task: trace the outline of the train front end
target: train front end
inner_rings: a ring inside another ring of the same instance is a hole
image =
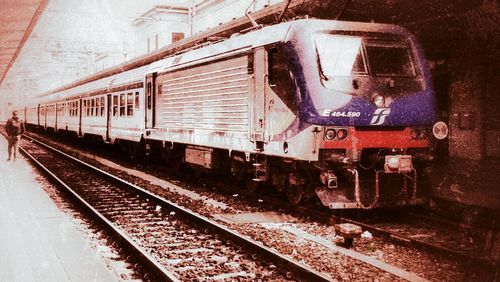
[[[386,207],[416,205],[424,203],[428,197],[429,184],[427,180],[434,141],[432,127],[436,119],[434,98],[429,71],[422,53],[413,36],[403,29],[392,25],[318,21],[291,31],[289,43],[295,51],[289,53],[295,63],[299,103],[298,110],[301,121],[305,124],[309,124],[319,139],[318,162],[319,184],[315,191],[322,203],[333,209]]]

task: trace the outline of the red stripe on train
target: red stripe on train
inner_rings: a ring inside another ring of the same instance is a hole
[[[323,149],[350,149],[357,148],[355,149],[370,148],[425,148],[430,146],[429,140],[427,139],[412,140],[410,136],[411,132],[411,128],[406,128],[400,131],[391,131],[385,130],[375,131],[371,130],[363,131],[358,131],[353,128],[349,128],[348,138],[341,140],[323,140],[320,146]]]

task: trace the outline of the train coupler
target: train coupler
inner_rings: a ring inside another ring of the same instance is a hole
[[[346,170],[353,175],[354,181],[354,194],[355,200],[350,200],[343,192],[336,189],[327,189],[322,187],[316,189],[316,193],[323,205],[327,206],[331,209],[370,209],[376,207],[379,201],[379,189],[378,185],[376,185],[373,198],[370,204],[366,205],[361,201],[361,194],[360,187],[359,174],[357,170],[353,168]]]
[[[331,189],[338,188],[338,184],[337,177],[333,172],[332,170],[325,170],[327,171],[322,171],[320,174],[320,179],[321,181],[326,187]]]

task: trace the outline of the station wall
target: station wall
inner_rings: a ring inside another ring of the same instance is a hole
[[[437,16],[408,27],[417,34],[431,63],[434,85],[437,95],[441,119],[448,121],[450,129],[449,139],[441,142],[441,153],[432,171],[434,180],[433,194],[437,198],[472,206],[500,209],[500,192],[498,188],[500,181],[500,120],[500,82],[498,78],[500,62],[500,17],[497,1],[476,1],[477,6],[462,12],[443,16]]]

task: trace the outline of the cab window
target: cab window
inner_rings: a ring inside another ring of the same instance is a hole
[[[288,61],[285,57],[280,47],[276,47],[268,50],[268,72],[269,82],[270,86],[273,90],[283,101],[289,108],[293,110],[295,109],[296,101],[295,95],[296,89],[295,82],[293,78],[293,74],[289,68]]]

